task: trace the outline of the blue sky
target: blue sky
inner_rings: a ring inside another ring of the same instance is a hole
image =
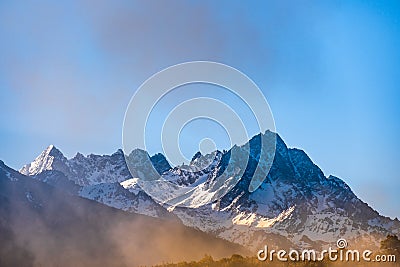
[[[0,118],[0,159],[17,169],[34,159],[48,144],[56,144],[69,158],[77,152],[109,154],[120,148],[123,116],[132,95],[145,79],[166,67],[191,60],[212,60],[230,65],[244,72],[258,84],[269,102],[275,119],[276,129],[289,146],[303,148],[326,175],[333,174],[344,179],[358,196],[384,215],[395,217],[400,215],[400,199],[397,194],[400,184],[398,152],[400,148],[398,136],[400,111],[400,5],[398,1],[246,1],[245,5],[230,1],[144,1],[140,2],[124,1],[48,1],[0,1]],[[214,124],[218,146],[226,146],[225,133]],[[186,128],[189,137],[201,127],[200,123]],[[204,94],[216,92],[217,88],[196,89]],[[188,156],[196,147],[189,147],[185,152]],[[183,140],[184,145],[192,142]]]

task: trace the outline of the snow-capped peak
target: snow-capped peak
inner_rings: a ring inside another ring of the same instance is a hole
[[[51,170],[55,169],[55,165],[65,164],[67,160],[60,150],[59,150],[53,145],[49,145],[34,161],[30,163],[25,165],[21,168],[19,172],[25,175],[29,175],[31,176],[36,175],[46,170]]]

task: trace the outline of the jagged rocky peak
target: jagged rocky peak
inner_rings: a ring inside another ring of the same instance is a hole
[[[192,158],[187,168],[192,171],[210,171],[211,169],[216,167],[220,161],[223,153],[218,150],[216,150],[212,152],[204,155],[200,152],[195,153],[195,154]]]
[[[78,152],[77,152],[75,156],[72,158],[78,160],[83,160],[85,157],[82,153]]]
[[[157,171],[160,175],[161,174],[171,169],[171,166],[163,154],[159,153],[156,154],[150,157],[150,159],[154,167]]]
[[[200,151],[198,151],[198,153],[197,151],[193,157],[192,156],[191,162],[193,162],[197,159],[201,157],[202,157],[202,155]]]
[[[137,148],[133,150],[132,150],[125,158],[129,165],[135,166],[139,166],[143,163],[148,161],[146,160],[150,158],[150,157],[148,153],[145,150]]]
[[[66,159],[62,152],[55,146],[51,144],[35,159],[35,161],[39,161],[49,157],[61,160],[66,160]]]
[[[66,158],[59,149],[57,149],[54,145],[50,145],[32,162],[22,167],[20,171],[21,174],[33,176],[46,170],[53,170],[56,165],[64,165],[67,160]]]
[[[124,156],[124,153],[122,149],[118,149],[117,151],[112,154],[113,155],[120,155]]]
[[[159,175],[172,168],[169,163],[163,154],[159,153],[152,156],[149,155],[147,151],[137,148],[130,152],[128,156],[125,157],[128,163],[128,166],[132,173],[134,174],[133,177],[138,177],[140,176],[138,172],[142,172],[149,171],[154,168]],[[151,162],[152,166],[149,166]],[[122,154],[123,156],[123,152],[121,150]]]

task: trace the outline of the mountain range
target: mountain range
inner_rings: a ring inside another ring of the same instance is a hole
[[[350,245],[372,249],[379,246],[379,241],[389,234],[400,235],[400,221],[383,216],[357,197],[348,185],[338,177],[325,175],[303,150],[287,147],[281,137],[277,134],[268,131],[252,137],[247,144],[250,149],[250,157],[242,178],[233,186],[229,192],[211,203],[203,205],[195,202],[211,194],[209,189],[216,176],[225,170],[229,161],[231,151],[216,151],[211,155],[196,154],[189,165],[171,167],[162,153],[151,156],[145,151],[137,149],[131,152],[129,156],[140,164],[147,156],[156,170],[164,179],[175,185],[191,187],[201,184],[205,185],[186,198],[180,200],[184,205],[171,206],[160,202],[153,198],[142,189],[138,176],[128,170],[123,151],[119,150],[111,155],[83,155],[79,153],[69,160],[54,146],[49,146],[32,162],[19,169],[20,174],[49,185],[67,194],[93,200],[114,208],[131,213],[146,215],[152,217],[179,221],[189,227],[243,246],[254,251],[267,244],[272,247],[287,248],[313,248],[317,249],[333,244],[340,238],[345,238]],[[253,193],[248,190],[251,179],[259,160],[260,142],[272,134],[276,139],[276,150],[271,169],[259,187]],[[204,161],[210,161],[211,156],[211,163],[206,169],[200,168]],[[168,194],[167,189],[155,188],[159,191]]]

